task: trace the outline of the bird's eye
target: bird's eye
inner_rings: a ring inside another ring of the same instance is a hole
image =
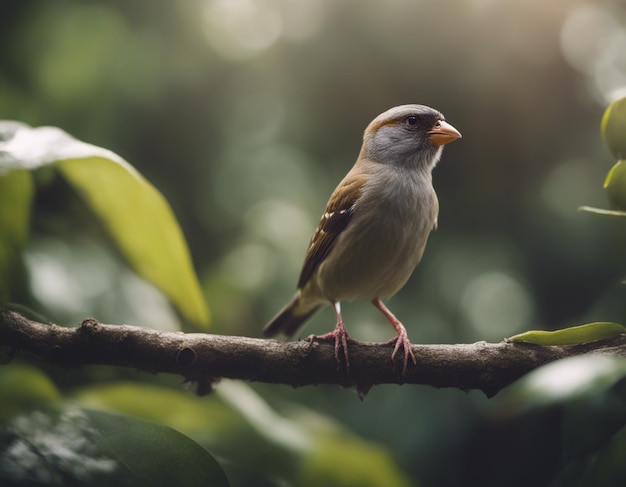
[[[408,116],[405,121],[406,125],[409,126],[415,126],[417,125],[419,120],[417,116]]]

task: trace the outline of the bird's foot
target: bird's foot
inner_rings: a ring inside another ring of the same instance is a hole
[[[311,335],[307,338],[310,342],[314,341],[330,341],[334,340],[335,345],[334,349],[335,353],[335,357],[337,364],[337,368],[339,371],[342,362],[341,358],[340,350],[343,349],[343,355],[346,367],[346,370],[349,374],[350,365],[348,349],[348,341],[352,340],[345,327],[342,321],[339,321],[333,331],[322,335]]]
[[[409,358],[411,359],[414,365],[416,365],[417,361],[415,356],[412,350],[410,341],[409,341],[406,330],[402,325],[399,325],[403,327],[398,330],[398,334],[393,338],[386,343],[389,344],[395,344],[395,346],[391,356],[393,362],[401,347],[403,350],[404,355],[403,362],[403,370],[402,374],[405,378],[408,374],[408,366]]]
[[[379,298],[372,300],[372,302],[387,318],[398,334],[386,343],[389,344],[395,344],[395,346],[391,356],[392,362],[402,346],[404,354],[403,367],[403,371],[402,373],[405,378],[408,374],[408,362],[410,357],[414,365],[416,365],[417,361],[411,347],[405,327],[403,325],[383,303]]]

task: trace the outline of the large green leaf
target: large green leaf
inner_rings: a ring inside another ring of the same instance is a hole
[[[29,410],[0,425],[0,484],[15,486],[52,486],[63,485],[135,487],[140,486],[229,486],[228,481],[221,467],[207,451],[184,435],[168,427],[147,421],[120,415],[67,406],[63,407]]]
[[[107,229],[122,253],[136,272],[154,284],[166,294],[188,320],[195,324],[206,325],[209,319],[208,309],[202,294],[182,232],[170,207],[160,192],[128,163],[118,155],[106,149],[79,141],[60,129],[53,127],[31,128],[21,123],[0,121],[0,181],[15,177],[16,170],[31,170],[50,165],[58,169],[83,198]],[[11,212],[25,213],[28,191],[15,187],[14,191],[20,194],[20,201],[13,205]],[[2,193],[0,203],[9,197]]]
[[[8,302],[11,298],[11,292],[20,278],[20,253],[27,240],[30,221],[33,191],[32,177],[28,171],[16,170],[0,176],[0,304]],[[3,157],[0,153],[0,165]]]
[[[224,466],[230,479],[238,485],[275,485],[267,480],[272,477],[291,478],[299,465],[294,456],[293,452],[283,446],[270,443],[260,434],[235,410],[221,400],[218,393],[199,397],[187,391],[152,384],[124,382],[109,382],[111,383],[89,385],[76,390],[72,397],[84,407],[110,410],[161,423],[177,430],[193,439],[225,461]],[[268,429],[279,429],[278,420],[266,425]],[[248,481],[235,482],[238,477],[242,477]]]
[[[187,391],[152,384],[120,381],[87,385],[75,390],[72,396],[73,400],[88,408],[111,410],[165,424],[198,440],[205,435],[211,438],[224,438],[231,434],[239,419],[238,415],[213,395],[201,398]]]

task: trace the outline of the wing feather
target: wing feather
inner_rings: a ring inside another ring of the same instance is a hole
[[[303,288],[313,275],[318,267],[325,259],[333,248],[342,232],[347,228],[354,213],[356,203],[360,196],[366,180],[364,176],[354,177],[348,177],[340,183],[331,196],[310,243],[305,260],[298,283],[298,289]]]

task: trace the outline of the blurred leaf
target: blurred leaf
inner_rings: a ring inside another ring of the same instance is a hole
[[[50,379],[37,368],[27,365],[17,363],[13,363],[8,366],[0,367],[0,420],[5,420],[22,410],[29,408],[58,402],[60,399],[60,394]]]
[[[611,169],[607,175],[604,184],[604,188],[606,189],[609,200],[613,208],[624,210],[626,207],[626,161],[619,160]],[[626,134],[624,134],[624,138],[626,139]]]
[[[562,404],[581,397],[594,397],[612,387],[626,376],[626,359],[617,356],[597,355],[581,355],[551,363],[541,367],[528,374],[507,388],[498,396],[498,400],[511,406],[516,405],[515,409],[527,407],[533,407],[551,404]]]
[[[156,385],[122,381],[113,383],[90,385],[76,390],[72,397],[85,407],[114,410],[122,413],[162,423],[191,436],[198,440],[203,436],[217,437],[227,435],[236,424],[238,417],[232,410],[212,396],[205,400],[194,395],[188,391],[178,390]]]
[[[74,396],[81,404],[89,407],[106,408],[162,422],[188,435],[228,462],[225,467],[230,477],[243,476],[248,480],[242,485],[275,485],[269,479],[285,479],[293,485],[371,486],[408,485],[407,479],[386,448],[358,437],[325,416],[290,403],[286,408],[297,411],[294,417],[278,414],[249,386],[238,381],[223,380],[218,386],[215,394],[200,398],[186,392],[153,385],[130,383],[121,383],[83,387]]]
[[[88,386],[78,389],[73,396],[83,406],[111,410],[159,422],[182,432],[227,461],[225,465],[229,477],[252,475],[255,482],[246,482],[242,485],[258,483],[261,478],[265,480],[270,476],[291,477],[296,467],[295,458],[284,448],[270,443],[255,431],[241,416],[238,412],[225,403],[215,394],[203,397],[196,396],[189,392],[156,385],[127,382],[119,382],[102,385]],[[289,461],[274,462],[279,457]]]
[[[77,190],[108,230],[117,245],[132,267],[142,276],[154,284],[166,294],[188,320],[197,325],[207,325],[209,320],[208,308],[201,292],[184,237],[173,213],[163,196],[128,163],[113,152],[75,139],[65,132],[55,127],[31,128],[25,125],[6,121],[0,123],[0,174],[8,175],[15,169],[26,169],[33,170],[46,165],[54,165]]]
[[[617,217],[622,218],[626,217],[626,211],[613,210],[609,210],[592,207],[586,206],[580,206],[579,210],[603,215]]]
[[[273,409],[249,386],[239,381],[223,381],[216,391],[232,408],[238,411],[269,445],[280,446],[294,457],[297,470],[291,472],[287,470],[286,475],[295,475],[290,480],[297,485],[310,486],[331,485],[337,487],[363,486],[368,487],[404,486],[409,485],[409,481],[386,448],[359,437],[329,418],[304,407],[291,405],[291,415],[280,415]]]
[[[603,138],[609,149],[616,159],[626,159],[626,98],[622,98],[614,102],[606,109],[601,122],[601,130]]]
[[[0,303],[5,303],[10,300],[12,292],[19,281],[20,263],[20,254],[28,239],[33,193],[33,183],[32,178],[28,171],[17,170],[2,174],[1,172],[3,156],[0,152]]]
[[[313,487],[322,485],[366,487],[387,486],[399,487],[413,485],[409,480],[395,465],[390,455],[384,450],[377,446],[346,435],[319,435],[311,454],[305,457],[302,468],[302,476],[297,485],[309,486]]]
[[[578,486],[611,487],[626,484],[626,469],[624,465],[624,428],[626,424],[626,358],[614,356],[585,355],[566,359],[543,366],[528,374],[501,392],[493,401],[488,415],[477,424],[461,450],[463,460],[458,466],[456,478],[473,480],[472,485],[490,486],[513,485],[525,485],[559,487],[574,487]]]
[[[557,345],[569,345],[591,343],[616,337],[626,332],[626,328],[622,325],[616,323],[606,322],[596,322],[553,331],[532,330],[510,337],[507,341],[529,343],[546,346]]]
[[[571,476],[566,474],[560,475],[555,483],[555,487],[560,484],[566,487],[579,485],[584,486],[594,485],[595,486],[612,486],[623,485],[626,478],[626,462],[624,462],[624,455],[626,451],[626,427],[624,427],[598,449],[597,455],[593,455],[584,463],[577,460],[571,461],[571,467],[567,473],[572,472]],[[586,470],[580,472],[581,466]]]
[[[102,486],[196,486],[200,485],[217,486],[229,486],[228,481],[221,467],[209,453],[187,437],[168,427],[146,421],[118,415],[69,407],[33,410],[15,417],[0,426],[0,479],[4,485],[23,486],[79,485]]]

